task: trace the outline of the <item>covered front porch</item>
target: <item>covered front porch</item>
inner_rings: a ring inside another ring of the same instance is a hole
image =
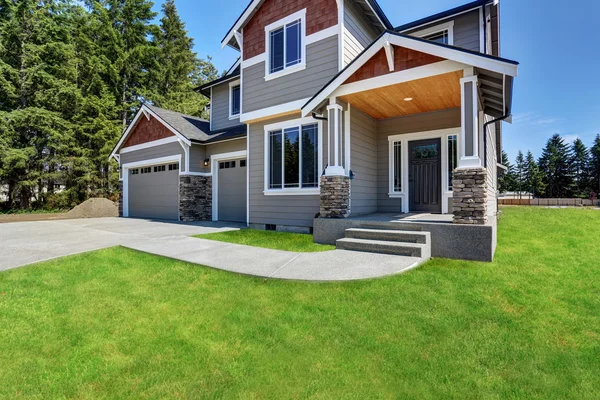
[[[514,62],[390,32],[384,35],[335,78],[303,108],[303,113],[327,118],[328,127],[327,166],[321,179],[321,212],[314,225],[315,241],[331,242],[332,237],[343,238],[342,226],[361,227],[375,225],[382,229],[409,229],[411,224],[431,232],[432,249],[452,246],[453,250],[436,252],[437,256],[486,260],[493,256],[495,241],[498,154],[501,150],[500,121],[510,117],[513,79],[516,75],[517,66]],[[465,248],[457,253],[466,234],[469,241],[485,248],[484,255],[472,258]],[[478,237],[490,241],[486,246]],[[326,220],[343,219],[343,223]],[[482,232],[474,233],[477,228],[484,228]]]

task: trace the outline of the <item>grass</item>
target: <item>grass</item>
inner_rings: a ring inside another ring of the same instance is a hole
[[[598,234],[600,211],[569,209],[509,208],[500,222],[498,255],[493,263],[477,263],[436,259],[406,274],[370,281],[319,284],[259,279],[205,268],[116,247],[0,273],[0,398],[225,398],[229,399],[340,398],[495,399],[595,399],[600,385],[600,249]]]
[[[250,229],[240,229],[242,230],[213,233],[194,236],[198,238],[247,245],[257,247],[288,251],[297,252],[317,252],[333,250],[335,246],[317,244],[313,242],[313,235],[282,232],[278,232]]]

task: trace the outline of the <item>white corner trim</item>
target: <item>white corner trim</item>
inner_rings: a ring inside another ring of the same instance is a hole
[[[182,172],[181,171],[180,176],[201,176],[208,177],[212,176],[212,172]]]
[[[245,123],[254,120],[264,118],[275,115],[296,111],[300,112],[301,108],[310,98],[306,98],[282,104],[250,112],[240,114],[240,122]]]
[[[238,79],[230,82],[229,83],[229,87],[228,91],[229,99],[228,106],[229,104],[228,116],[229,114],[229,120],[238,119],[241,111],[241,97],[242,99],[240,79]],[[232,112],[233,108],[233,100],[232,91],[235,86],[240,86],[240,110],[237,114],[233,114]]]
[[[386,56],[388,63],[389,71],[393,73],[395,65],[394,60],[394,49],[392,45],[391,45],[387,40],[384,45]]]
[[[351,104],[348,103],[348,108],[344,115],[344,156],[345,172],[347,176],[350,176],[351,164],[351,108]]]
[[[484,15],[484,11],[483,7],[479,7],[479,32],[480,52],[484,54],[485,54],[485,24],[486,24]]]
[[[442,32],[448,30],[448,45],[454,45],[454,20],[451,21],[433,26],[416,32],[411,33],[412,36],[421,37],[428,36],[433,34]]]
[[[210,156],[211,161],[212,191],[212,221],[218,221],[218,175],[219,167],[218,165],[220,161],[225,160],[245,158],[247,157],[247,151],[245,150],[238,151],[225,153],[214,154]],[[248,168],[248,163],[246,163],[246,168]]]
[[[461,70],[465,68],[464,64],[446,60],[431,64],[406,70],[396,72],[342,85],[334,91],[333,95],[338,97],[392,85],[444,74]]]
[[[250,134],[250,127],[251,126],[247,125],[246,146],[247,157],[246,162],[246,222],[248,228],[250,225],[250,138],[249,140]]]
[[[177,142],[179,141],[179,138],[174,136],[166,138],[152,141],[136,145],[121,148],[120,153],[122,154],[145,149],[159,146],[170,143]],[[118,154],[114,155],[118,157]]]
[[[317,124],[318,150],[318,161],[317,170],[319,175],[323,168],[323,121],[313,119],[312,117],[296,119],[270,124],[264,126],[264,151],[263,166],[264,172],[263,179],[263,195],[311,195],[316,193],[320,193],[320,181],[317,188],[293,188],[273,189],[269,188],[269,173],[270,169],[269,158],[270,154],[269,147],[269,133],[276,130],[284,130],[288,128],[299,127],[301,135],[303,125],[313,124]],[[301,178],[302,162],[300,162],[300,184]],[[285,183],[283,179],[283,164],[282,167],[282,183]],[[283,156],[284,146],[282,146],[282,160]],[[300,146],[302,146],[302,142],[300,139]]]
[[[305,8],[298,11],[268,25],[264,27],[265,43],[265,72],[264,79],[267,81],[281,77],[302,70],[306,68],[306,49],[307,45],[306,34],[306,8]],[[270,32],[271,32],[297,20],[300,20],[300,53],[300,63],[294,65],[289,67],[286,66],[286,57],[287,49],[285,37],[287,36],[286,29],[283,29],[284,35],[284,39],[283,70],[272,73],[270,71],[269,55],[271,54]]]

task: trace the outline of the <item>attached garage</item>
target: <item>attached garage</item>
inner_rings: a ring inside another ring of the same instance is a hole
[[[153,165],[142,167],[129,169],[127,182],[128,186],[128,213],[130,217],[171,220],[179,220],[179,163],[170,163],[168,164]]]
[[[218,166],[217,178],[218,182],[217,187],[217,201],[216,214],[219,221],[238,222],[246,222],[247,203],[246,188],[247,175],[246,170],[246,158],[240,159],[220,160],[217,162]]]

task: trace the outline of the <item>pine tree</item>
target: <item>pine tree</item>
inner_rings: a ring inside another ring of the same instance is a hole
[[[582,198],[589,198],[589,152],[582,140],[578,138],[573,143],[571,149],[571,161],[570,159],[571,172],[574,182],[574,196]]]
[[[595,139],[593,145],[590,150],[590,158],[588,174],[590,179],[590,188],[596,195],[600,195],[600,134],[598,134]]]
[[[514,166],[510,163],[509,158],[507,153],[503,149],[502,154],[502,165],[506,167],[506,171],[502,171],[498,179],[499,192],[504,193],[515,190],[515,171]]]
[[[216,71],[211,63],[207,64],[204,60],[199,60],[193,50],[193,41],[187,34],[184,24],[178,14],[174,0],[168,0],[162,5],[163,16],[160,21],[160,28],[153,40],[154,47],[154,63],[148,74],[147,92],[143,96],[157,106],[177,111],[191,115],[201,116],[208,103],[208,99],[196,92],[194,88],[217,77]],[[208,76],[204,76],[203,70],[209,67]]]
[[[568,198],[572,196],[573,179],[571,175],[571,170],[569,164],[571,157],[569,148],[559,134],[555,134],[548,140],[546,145],[538,162],[540,170],[543,174],[544,178],[545,192],[546,197],[553,198]]]
[[[519,150],[516,158],[515,171],[515,175],[516,187],[518,194],[519,198],[521,198],[523,192],[526,188],[526,175],[527,173],[525,160],[522,151]]]
[[[528,151],[525,162],[526,164],[526,190],[531,193],[535,197],[539,197],[543,192],[544,188],[543,179],[536,161],[531,151]]]

